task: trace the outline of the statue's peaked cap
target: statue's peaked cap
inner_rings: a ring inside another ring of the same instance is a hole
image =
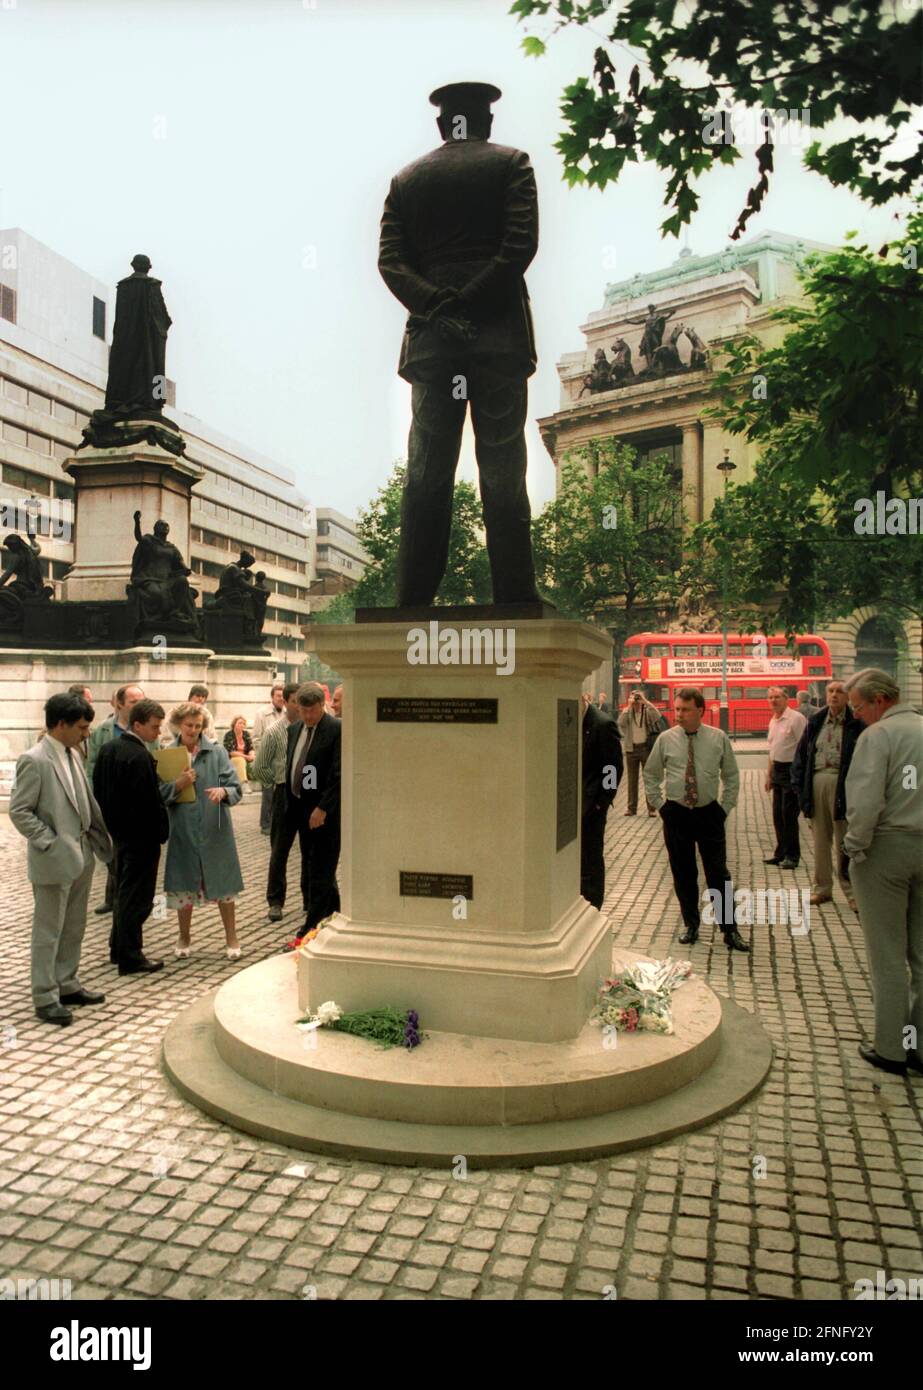
[[[503,92],[492,84],[480,82],[457,82],[444,85],[434,90],[429,97],[430,103],[439,107],[441,115],[470,114],[480,112],[489,112],[490,105],[501,98]]]

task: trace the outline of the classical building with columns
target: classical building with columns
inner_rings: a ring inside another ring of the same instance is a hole
[[[719,466],[728,449],[736,483],[749,481],[759,452],[754,445],[725,431],[719,422],[704,413],[712,401],[713,370],[729,340],[747,331],[769,346],[779,344],[786,329],[771,317],[783,305],[801,300],[798,269],[807,252],[836,250],[829,245],[768,231],[739,246],[708,255],[693,255],[687,248],[670,267],[607,285],[602,308],[591,312],[580,328],[587,345],[582,350],[564,353],[557,364],[562,389],[558,411],[538,421],[543,440],[555,464],[559,488],[562,462],[570,451],[595,438],[614,437],[645,455],[665,454],[673,460],[687,525],[706,519],[724,484]],[[879,665],[895,674],[907,699],[921,701],[920,624],[895,613],[863,608],[822,631],[831,647],[834,674],[845,677],[865,665]],[[659,376],[645,374],[647,362],[641,351],[647,320],[660,319],[662,358],[678,361],[683,370]],[[627,359],[627,348],[634,374],[610,389],[589,389],[594,360],[602,348],[611,367],[614,358]]]

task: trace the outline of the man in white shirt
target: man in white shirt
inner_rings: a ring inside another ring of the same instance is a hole
[[[768,729],[769,759],[764,789],[772,794],[772,810],[776,841],[775,851],[763,862],[787,869],[796,869],[800,861],[800,844],[798,823],[799,803],[796,788],[792,785],[791,772],[793,760],[807,722],[804,716],[789,706],[787,693],[779,687],[771,687],[767,693],[773,713]]]
[[[846,684],[851,710],[867,727],[856,745],[846,779],[847,832],[842,845],[850,860],[850,878],[858,906],[872,979],[875,1020],[874,1045],[860,1043],[859,1056],[879,1069],[905,1076],[908,1067],[922,1074],[921,1045],[923,1041],[923,718],[907,703],[900,703],[900,689],[888,674],[874,667],[856,673]]]
[[[284,717],[286,703],[283,691],[284,685],[281,681],[272,686],[270,694],[270,704],[260,709],[255,716],[252,738],[254,752],[258,755],[261,741],[266,733]],[[259,826],[261,834],[270,835],[273,786],[263,784],[261,791],[260,814]]]
[[[718,893],[722,910],[715,912],[729,950],[749,951],[749,947],[737,931],[733,907],[733,886],[727,869],[725,819],[736,804],[739,790],[739,773],[730,739],[722,730],[703,724],[705,701],[701,690],[687,687],[676,691],[674,706],[677,724],[659,735],[642,773],[648,802],[660,812],[672,875],[686,929],[680,944],[696,944],[701,920],[695,847],[701,855],[708,890]],[[731,904],[729,920],[725,920],[725,904]],[[717,800],[722,787],[722,801]]]

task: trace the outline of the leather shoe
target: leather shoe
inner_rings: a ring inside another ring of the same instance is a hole
[[[94,915],[100,915],[111,914],[113,911],[113,906],[105,903],[98,906],[94,909]]]
[[[907,1065],[909,1069],[923,1075],[923,1058],[920,1053],[913,1049],[909,1049],[907,1053]]]
[[[679,937],[679,943],[686,945],[696,944],[699,936],[699,929],[695,927],[688,927],[683,935]]]
[[[125,966],[119,965],[119,975],[121,976],[144,973],[152,973],[163,969],[165,963],[161,960],[151,960],[143,957],[142,960],[129,966]]]
[[[637,814],[636,811],[626,810],[623,814],[626,816],[633,816]]]
[[[800,861],[786,858],[780,862],[779,867],[788,870],[793,870],[799,868],[799,862]]]
[[[765,858],[763,860],[764,864],[771,865],[778,865],[782,863],[782,860],[774,856],[773,857]]]
[[[724,933],[725,944],[729,950],[737,950],[745,953],[750,951],[750,947],[748,943],[743,940],[736,928],[733,928]]]
[[[832,895],[824,893],[813,893],[808,900],[811,905],[821,905],[832,901]]]
[[[69,1026],[73,1020],[73,1015],[70,1010],[57,1002],[49,1005],[36,1007],[36,1015],[40,1020],[62,1026]]]
[[[905,1077],[907,1073],[907,1066],[905,1062],[894,1061],[880,1056],[870,1044],[860,1044],[858,1050],[860,1056],[864,1061],[881,1070]]]
[[[268,917],[269,921],[278,921],[282,919],[283,914],[283,910],[281,906],[277,904],[273,904],[269,906]]]
[[[66,995],[61,995],[60,1001],[63,1006],[71,1007],[100,1004],[104,1002],[106,997],[104,993],[80,989],[79,991]]]

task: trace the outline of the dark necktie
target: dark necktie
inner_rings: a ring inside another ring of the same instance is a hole
[[[694,748],[693,740],[696,734],[687,734],[687,760],[685,772],[685,791],[684,802],[687,807],[693,808],[697,805],[698,794],[695,769]]]
[[[303,790],[303,780],[304,770],[315,731],[316,726],[309,728],[305,726],[306,735],[302,750],[296,761],[292,777],[292,791],[294,796],[300,798]]]
[[[91,823],[91,816],[88,796],[83,781],[82,773],[75,758],[71,748],[67,748],[67,756],[83,831],[89,831]]]

